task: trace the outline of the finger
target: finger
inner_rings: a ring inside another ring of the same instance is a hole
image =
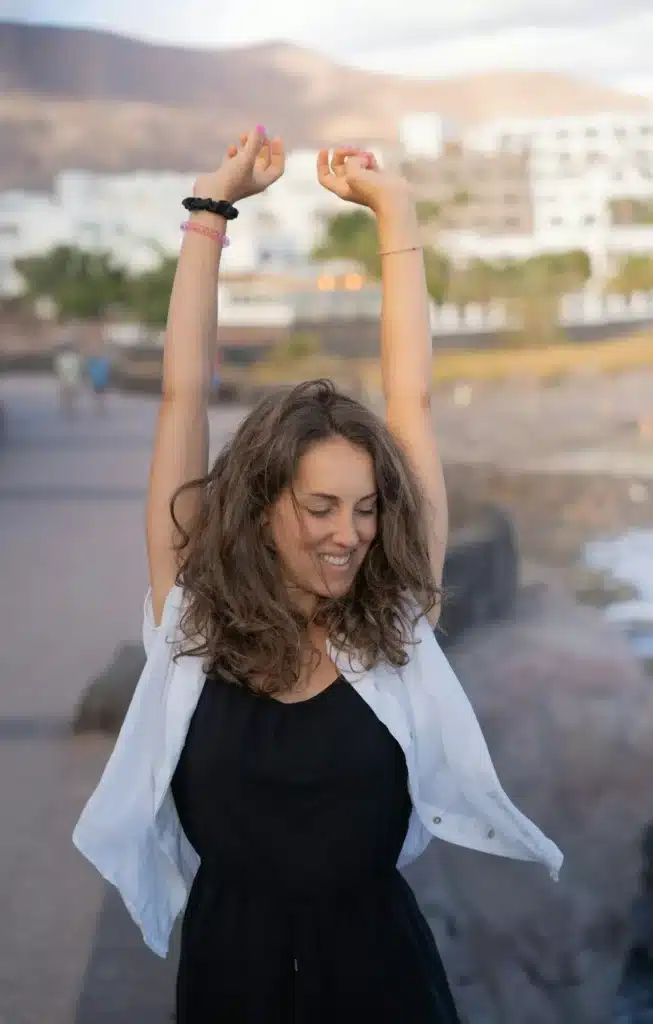
[[[268,171],[270,164],[270,147],[268,143],[263,145],[256,158],[256,167],[257,171],[264,172]]]
[[[263,146],[266,142],[266,134],[263,125],[257,125],[248,135],[247,140],[243,147],[242,153],[245,161],[245,165],[252,169],[257,158]]]
[[[231,159],[237,155],[238,151],[238,147],[232,144],[228,148],[227,153],[227,157]]]
[[[270,169],[275,171],[278,177],[283,172],[285,165],[285,149],[281,137],[275,137],[269,141],[270,165]]]
[[[356,176],[367,170],[369,165],[367,154],[360,153],[349,157],[344,166],[344,173],[348,176]]]
[[[335,150],[331,162],[331,169],[336,174],[340,174],[344,173],[346,161],[360,152],[354,147],[348,146],[346,147],[341,147]]]
[[[318,151],[317,158],[317,173],[319,182],[323,182],[330,177],[331,173],[329,158],[329,149],[322,149]]]

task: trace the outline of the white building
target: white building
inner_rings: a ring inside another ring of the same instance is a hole
[[[525,149],[530,151],[534,176],[538,179],[563,177],[579,174],[592,167],[605,163],[624,162],[631,166],[649,169],[653,168],[653,104],[650,110],[639,113],[602,113],[590,115],[570,115],[542,118],[511,118],[492,120],[478,125],[466,132],[464,139],[465,145],[479,150],[518,152]]]
[[[530,159],[534,229],[532,236],[516,238],[448,238],[447,243],[456,254],[491,259],[521,259],[539,252],[558,252],[581,248],[589,253],[598,278],[611,275],[617,261],[631,254],[653,254],[653,224],[622,224],[615,217],[615,203],[640,201],[653,209],[653,107],[640,113],[608,113],[526,119],[500,119],[480,124],[467,131],[463,140],[464,146],[486,152],[528,152]]]
[[[0,292],[8,293],[12,261],[26,255],[43,253],[60,243],[113,252],[115,259],[134,273],[156,265],[162,254],[174,255],[178,251],[181,238],[180,224],[187,216],[180,201],[191,192],[195,174],[140,172],[110,175],[71,169],[58,175],[52,194],[38,194],[15,191],[0,194]],[[229,225],[230,245],[224,255],[225,268],[250,271],[291,269],[305,262],[324,231],[324,218],[343,208],[341,200],[322,189],[316,179],[316,154],[312,151],[294,151],[288,156],[285,174],[270,190],[239,205],[239,219]]]
[[[449,143],[457,141],[459,134],[455,122],[436,113],[422,112],[407,114],[401,119],[399,127],[399,135],[400,145],[406,157],[410,159],[437,159]]]
[[[502,119],[475,126],[458,139],[464,147],[491,152],[528,150],[530,157],[534,232],[530,235],[496,236],[460,232],[441,236],[440,240],[455,258],[524,259],[536,253],[582,248],[589,252],[600,276],[609,273],[616,259],[635,253],[653,253],[653,225],[614,222],[615,202],[637,200],[653,208],[653,105],[650,112],[530,119]],[[181,240],[180,224],[186,215],[180,200],[190,193],[195,174],[141,172],[109,175],[69,169],[58,176],[52,194],[33,194],[14,190],[0,194],[0,293],[8,294],[16,289],[13,259],[43,252],[61,243],[111,251],[132,273],[156,265],[162,254],[175,255]],[[224,256],[224,268],[233,271],[295,270],[305,264],[322,235],[327,217],[351,209],[320,187],[316,179],[316,152],[301,149],[289,153],[285,174],[268,192],[242,203],[238,220],[229,225],[231,244]],[[404,157],[437,157],[456,136],[456,124],[436,113],[413,113],[403,119],[398,127]]]

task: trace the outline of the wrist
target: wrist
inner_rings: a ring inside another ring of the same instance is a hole
[[[375,212],[379,224],[391,223],[392,224],[400,222],[418,226],[417,209],[416,201],[409,191],[393,192],[381,197]]]
[[[217,202],[224,201],[233,204],[240,201],[242,197],[238,195],[227,185],[215,180],[210,177],[206,178],[200,177],[195,182],[193,189],[193,196],[200,198],[205,198],[213,200]]]
[[[415,203],[412,199],[404,198],[387,202],[380,206],[377,215],[377,229],[380,251],[421,247],[423,243]]]
[[[188,220],[192,222],[196,222],[206,227],[223,234],[227,234],[227,222],[224,217],[204,211],[194,211],[189,213]]]

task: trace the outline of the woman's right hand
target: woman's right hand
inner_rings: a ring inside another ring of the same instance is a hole
[[[201,175],[197,180],[194,187],[194,196],[236,203],[244,198],[263,192],[283,174],[285,163],[285,152],[281,138],[268,139],[264,128],[259,125],[250,132],[241,136],[239,145],[229,145],[225,159],[215,172]]]
[[[367,207],[378,215],[385,208],[396,206],[414,206],[414,199],[408,182],[403,178],[380,169],[374,156],[371,152],[349,146],[335,150],[330,160],[328,149],[319,150],[317,161],[317,174],[319,183],[326,189],[346,201]]]

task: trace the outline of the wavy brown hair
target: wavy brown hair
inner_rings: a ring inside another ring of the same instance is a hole
[[[182,622],[182,653],[203,656],[206,673],[220,672],[246,686],[271,695],[292,690],[297,684],[306,646],[307,618],[291,604],[265,524],[267,510],[294,481],[300,459],[314,444],[339,436],[370,453],[376,477],[379,513],[377,533],[349,592],[340,598],[318,598],[312,621],[324,627],[337,645],[370,668],[382,660],[399,667],[408,661],[407,649],[419,609],[428,612],[441,598],[428,560],[426,501],[407,457],[382,420],[361,403],[338,391],[330,381],[316,380],[266,397],[251,411],[218,456],[207,477],[184,484],[172,498],[171,513],[178,533],[179,583],[187,594]],[[201,489],[200,510],[187,532],[181,528],[174,511],[178,496],[192,487]]]

